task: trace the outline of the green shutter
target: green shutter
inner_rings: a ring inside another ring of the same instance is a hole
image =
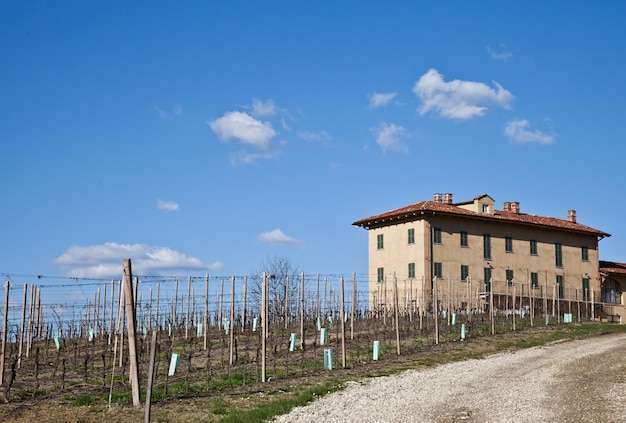
[[[556,243],[555,246],[555,261],[556,267],[563,267],[562,245],[561,243],[560,243]]]
[[[491,259],[491,247],[490,236],[489,234],[485,234],[483,235],[484,247],[484,259]]]

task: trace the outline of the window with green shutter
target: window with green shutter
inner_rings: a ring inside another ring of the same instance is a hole
[[[514,271],[511,269],[507,269],[506,271],[506,275],[507,285],[511,286],[514,278]]]
[[[460,234],[460,246],[463,247],[468,247],[468,233],[465,231],[461,231]]]
[[[466,282],[469,276],[469,266],[467,265],[461,265],[461,269],[460,267],[461,273],[461,280],[462,282]]]
[[[491,259],[491,238],[489,234],[484,234],[483,237],[483,251],[484,259]]]
[[[442,236],[441,229],[439,228],[434,228],[433,233],[433,243],[437,244],[441,244],[442,242]]]
[[[380,283],[384,282],[384,269],[383,267],[379,267],[377,270],[377,282]]]
[[[587,246],[583,246],[582,248],[581,246],[581,253],[582,261],[589,261],[589,251]]]
[[[582,278],[582,293],[583,301],[589,301],[590,299],[590,278]]]
[[[438,279],[442,279],[443,277],[442,267],[442,263],[438,262],[435,262],[433,268],[435,278],[436,276]]]
[[[485,291],[490,293],[491,289],[492,269],[489,267],[485,267],[484,270],[484,275]]]
[[[563,275],[557,275],[556,277],[556,281],[558,296],[559,298],[563,298],[564,294],[564,279]]]
[[[535,240],[530,240],[530,255],[537,255],[537,241]]]
[[[534,288],[538,288],[539,286],[538,272],[531,272],[530,276],[531,282],[531,287]]]
[[[409,230],[408,228],[408,244],[414,244],[415,242],[415,232],[414,228],[410,228]]]
[[[377,237],[377,249],[379,250],[384,248],[384,239],[383,234],[378,234]]]
[[[512,237],[507,236],[506,238],[505,236],[505,251],[508,252],[513,252],[513,241]]]
[[[560,243],[556,243],[555,246],[555,265],[560,268],[563,267],[562,243]]]
[[[415,263],[408,263],[408,277],[411,278],[415,278]]]

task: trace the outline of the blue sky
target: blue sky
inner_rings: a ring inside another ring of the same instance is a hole
[[[350,226],[357,219],[427,199],[437,192],[452,193],[457,202],[488,192],[501,210],[503,201],[520,201],[521,212],[566,218],[568,208],[577,210],[578,222],[613,234],[600,242],[600,259],[626,261],[626,237],[623,157],[626,128],[626,27],[623,23],[626,6],[623,2],[416,2],[39,2],[25,1],[0,4],[0,155],[2,159],[0,272],[15,282],[33,280],[28,274],[110,279],[122,277],[121,258],[132,258],[135,273],[142,275],[247,275],[269,256],[287,256],[306,273],[367,274],[367,231]]]

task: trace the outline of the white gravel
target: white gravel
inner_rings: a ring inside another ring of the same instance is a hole
[[[620,378],[611,378],[603,363],[612,357],[619,357],[621,361],[626,343],[626,335],[611,335],[576,341],[562,342],[512,353],[497,354],[484,359],[457,362],[423,370],[410,370],[394,376],[375,378],[349,383],[346,389],[326,396],[305,407],[298,407],[288,414],[277,418],[275,422],[507,422],[624,421],[625,365],[614,370],[622,373]],[[583,420],[581,414],[568,409],[568,402],[577,402],[579,406],[589,412],[586,402],[603,405]]]

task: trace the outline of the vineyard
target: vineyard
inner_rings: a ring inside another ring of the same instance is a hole
[[[302,274],[291,279],[265,273],[248,277],[212,278],[208,276],[166,280],[142,280],[132,276],[129,260],[122,280],[83,287],[94,291],[83,302],[47,303],[39,285],[12,287],[6,283],[2,348],[2,400],[6,402],[32,401],[56,395],[76,405],[107,404],[124,405],[164,401],[179,397],[199,396],[272,381],[293,379],[343,368],[365,369],[374,362],[392,356],[409,355],[433,345],[538,326],[595,319],[601,304],[593,302],[594,295],[585,295],[586,301],[565,300],[550,294],[557,291],[548,287],[539,290],[535,296],[522,296],[523,287],[492,281],[490,292],[483,292],[480,287],[462,292],[448,290],[449,281],[435,280],[427,298],[416,299],[421,288],[416,282],[415,295],[400,294],[397,281],[385,285],[375,294],[359,288],[356,274],[346,277]]]

